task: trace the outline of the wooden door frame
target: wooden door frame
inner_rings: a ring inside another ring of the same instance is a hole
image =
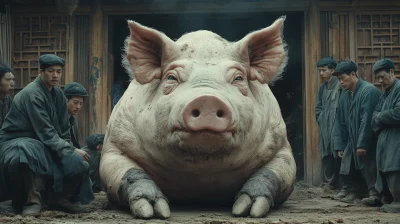
[[[322,181],[321,164],[321,160],[319,156],[318,143],[318,136],[317,125],[315,121],[314,109],[315,101],[315,96],[319,88],[319,78],[317,70],[314,66],[319,58],[320,52],[319,28],[315,30],[310,28],[310,23],[319,23],[319,15],[319,11],[316,5],[312,8],[308,7],[307,3],[300,6],[289,8],[271,8],[266,5],[262,6],[254,7],[255,11],[292,11],[303,12],[303,33],[302,38],[303,52],[302,79],[303,93],[303,103],[305,110],[303,117],[303,136],[310,136],[303,139],[304,165],[304,180],[309,183],[317,185]],[[127,11],[131,12],[130,14],[154,14],[158,13],[169,14],[176,13],[181,11],[174,8],[166,9],[152,8],[148,6],[123,7],[119,6],[104,6],[104,18],[127,14]],[[197,6],[184,12],[186,13],[209,13],[211,6],[206,4]],[[248,12],[249,8],[235,8],[230,11],[225,10],[220,13],[235,12]],[[108,70],[108,77],[107,82],[112,83],[114,76],[113,71]],[[112,68],[110,65],[106,65],[111,61],[106,60],[103,65],[103,69]],[[105,24],[104,30],[105,34],[109,29],[108,24]],[[104,52],[108,54],[109,46],[104,48]],[[310,14],[310,10],[313,10],[312,18],[307,18]],[[312,44],[314,46],[312,49],[306,48]],[[185,8],[185,6],[180,6],[179,9]],[[112,111],[110,106],[107,111]],[[111,88],[108,92],[112,92]],[[311,74],[307,76],[304,74]]]

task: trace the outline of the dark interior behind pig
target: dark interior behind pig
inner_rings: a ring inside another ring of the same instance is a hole
[[[229,42],[213,32],[202,30],[188,33],[174,41],[161,32],[144,26],[132,21],[128,21],[130,35],[126,40],[126,48],[123,57],[125,67],[133,80],[112,113],[107,127],[100,167],[101,179],[106,188],[109,200],[119,205],[129,207],[136,218],[170,218],[169,203],[204,203],[229,202],[233,203],[232,214],[238,216],[264,217],[271,208],[277,207],[287,200],[293,189],[296,172],[296,166],[286,134],[286,129],[279,106],[268,85],[279,77],[287,63],[287,50],[282,36],[285,17],[280,17],[269,27],[250,33],[237,42]]]

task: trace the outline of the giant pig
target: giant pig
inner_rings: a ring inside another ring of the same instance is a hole
[[[250,33],[237,42],[229,42],[213,32],[203,30],[187,33],[174,42],[163,33],[132,21],[128,21],[130,33],[126,40],[125,51],[123,55],[124,66],[132,78],[130,85],[114,109],[107,125],[100,167],[101,178],[111,202],[130,209],[133,215],[138,218],[170,218],[170,203],[233,203],[232,214],[238,216],[265,217],[270,209],[277,207],[287,200],[294,188],[295,176],[295,163],[286,134],[286,128],[276,99],[269,88],[269,84],[281,74],[287,62],[287,48],[283,40],[283,25],[286,17],[279,17],[271,26]]]

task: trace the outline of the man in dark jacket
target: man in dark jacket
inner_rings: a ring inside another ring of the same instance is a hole
[[[42,207],[42,193],[48,198],[47,205],[49,209],[65,211],[70,213],[87,212],[87,210],[74,205],[73,202],[79,201],[84,204],[91,202],[94,198],[88,173],[89,169],[88,163],[83,160],[82,156],[75,152],[70,141],[70,128],[65,97],[62,90],[57,86],[61,79],[64,60],[55,55],[47,54],[41,56],[39,60],[40,66],[40,75],[17,94],[14,98],[10,111],[7,115],[0,133],[0,201],[12,200],[13,206],[24,215],[38,215]]]
[[[12,73],[12,69],[7,66],[3,64],[0,64],[0,128],[1,128],[7,113],[10,109],[11,108],[12,100],[9,94],[13,91],[15,83],[15,78],[13,74]]]
[[[316,99],[315,112],[316,120],[319,126],[320,136],[319,147],[322,159],[323,171],[323,184],[330,189],[335,189],[337,186],[337,182],[339,174],[338,166],[336,164],[337,160],[335,160],[337,153],[334,152],[332,137],[334,120],[335,120],[338,103],[341,91],[341,87],[338,78],[332,75],[334,73],[337,63],[332,57],[324,57],[317,64],[320,76],[323,82],[318,92]]]
[[[79,142],[79,134],[78,123],[75,116],[77,116],[81,109],[85,100],[88,95],[86,89],[80,84],[76,82],[71,82],[64,87],[64,94],[66,97],[67,106],[68,110],[68,115],[71,128],[70,130],[71,140],[72,143],[78,153],[83,156],[86,161],[88,161],[88,154],[81,150],[80,151],[81,146]]]
[[[347,180],[349,194],[339,201],[349,203],[353,203],[355,199],[363,197],[368,191],[369,197],[362,199],[362,202],[369,205],[378,205],[380,202],[380,196],[375,187],[376,177],[377,173],[376,166],[376,136],[371,127],[371,123],[372,115],[381,95],[380,91],[372,84],[360,79],[357,74],[357,65],[352,61],[343,61],[337,65],[334,75],[338,76],[340,82],[342,87],[347,90],[343,92],[339,102],[338,112],[335,123],[335,132],[334,136],[335,140],[334,146],[342,160],[340,172]],[[348,139],[343,138],[347,133]]]
[[[391,59],[380,59],[373,67],[373,71],[375,74],[376,78],[384,89],[384,93],[381,98],[372,118],[372,127],[375,132],[379,134],[378,138],[376,158],[377,162],[377,168],[382,181],[378,180],[376,186],[378,191],[382,192],[383,196],[382,201],[385,204],[379,209],[383,212],[389,212],[400,213],[400,83],[394,75],[395,65]]]
[[[82,148],[82,150],[88,153],[90,158],[88,162],[89,162],[89,171],[90,177],[93,184],[92,186],[93,192],[97,193],[97,192],[101,191],[105,191],[101,183],[100,177],[99,170],[100,161],[104,138],[104,134],[96,134],[89,136],[86,140],[86,146]]]

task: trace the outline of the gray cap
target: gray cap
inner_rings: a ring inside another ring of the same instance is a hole
[[[12,69],[6,65],[4,64],[0,64],[0,74],[3,74],[8,72],[12,72]]]
[[[344,73],[349,74],[352,72],[357,72],[358,68],[357,64],[350,60],[346,60],[341,62],[336,66],[335,71],[333,74],[335,76],[337,76]]]
[[[39,62],[41,67],[49,67],[53,65],[59,65],[64,66],[64,59],[61,58],[53,54],[45,54],[41,56],[40,55]]]
[[[393,69],[394,71],[395,67],[394,62],[392,60],[388,58],[383,58],[385,59],[382,59],[376,62],[373,66],[373,72],[375,73],[380,70],[383,69]]]
[[[330,64],[334,66],[335,67],[337,66],[337,62],[331,57],[326,57],[322,58],[322,59],[318,61],[317,66],[317,67],[321,67],[326,66]]]
[[[68,83],[64,88],[64,95],[67,96],[78,96],[87,97],[88,95],[88,94],[85,88],[80,84],[76,82],[70,82],[72,83]]]
[[[86,142],[87,146],[91,149],[94,150],[97,146],[97,145],[102,144],[103,144],[104,139],[105,135],[103,134],[94,134],[92,135],[88,137],[87,136]]]

